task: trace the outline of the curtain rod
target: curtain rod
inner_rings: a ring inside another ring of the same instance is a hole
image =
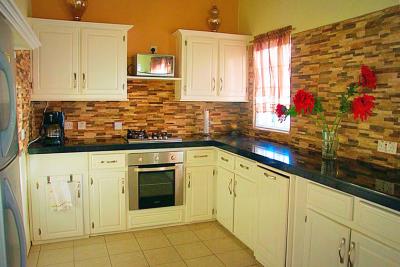
[[[285,27],[277,29],[264,33],[254,36],[254,39],[249,43],[253,43],[254,40],[266,37],[272,35],[288,31],[293,31],[297,29],[295,28],[290,25]]]

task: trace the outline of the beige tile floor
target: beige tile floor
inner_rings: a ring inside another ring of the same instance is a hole
[[[146,230],[92,237],[88,239],[61,242],[32,247],[28,259],[28,267],[46,266],[51,267],[67,267],[71,266],[80,267],[92,267],[114,266],[121,267],[164,266],[179,267],[183,266],[196,267],[210,267],[227,266],[232,267],[263,266],[254,259],[253,252],[216,222],[207,222],[180,226],[176,226]]]

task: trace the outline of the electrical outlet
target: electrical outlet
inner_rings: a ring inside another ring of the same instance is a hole
[[[79,122],[78,123],[78,130],[85,130],[86,128],[86,122],[85,121],[81,121]]]
[[[375,187],[378,191],[389,194],[394,194],[395,188],[395,184],[393,183],[382,180],[376,179],[375,182]]]
[[[391,154],[397,154],[397,142],[393,142],[381,140],[378,140],[378,142],[377,151],[380,152]]]
[[[67,121],[65,121],[64,125],[64,129],[68,130],[72,130],[73,128],[73,122]]]
[[[121,122],[114,122],[114,130],[122,130],[123,128],[123,123]]]
[[[156,54],[157,54],[158,48],[157,46],[150,46],[150,52]],[[154,53],[153,51],[154,48]]]

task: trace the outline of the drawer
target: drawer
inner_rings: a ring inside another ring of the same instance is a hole
[[[126,165],[125,160],[125,154],[100,154],[98,155],[92,155],[91,159],[91,163],[92,169],[100,169],[119,168],[125,168]]]
[[[254,174],[255,163],[251,161],[244,159],[240,157],[236,157],[235,162],[235,171],[242,176],[248,178],[253,178]]]
[[[372,203],[356,198],[354,209],[354,216],[355,224],[361,228],[363,232],[376,235],[380,238],[393,243],[399,250],[400,246],[400,214],[395,212],[378,206]]]
[[[187,151],[186,156],[186,162],[191,164],[200,165],[213,165],[215,160],[215,151],[211,149],[209,150],[195,150]]]
[[[329,189],[312,183],[308,184],[307,197],[307,204],[318,211],[324,212],[334,216],[340,217],[347,220],[352,220],[353,210],[354,197],[348,195],[331,189]]]
[[[228,153],[222,151],[218,151],[218,156],[217,161],[218,165],[227,169],[234,170],[234,168],[235,156],[232,155]]]

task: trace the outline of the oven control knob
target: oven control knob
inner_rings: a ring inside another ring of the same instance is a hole
[[[138,161],[141,162],[143,161],[143,158],[140,157],[139,159],[138,157]]]
[[[155,155],[154,159],[155,161],[159,161],[159,155]]]
[[[175,155],[171,155],[171,160],[176,160],[176,156]]]

